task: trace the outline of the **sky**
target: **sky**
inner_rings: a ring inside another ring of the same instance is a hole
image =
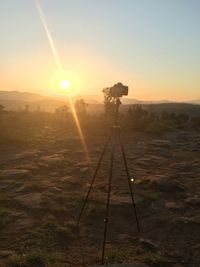
[[[129,97],[144,100],[159,100],[164,99],[181,101],[185,100],[200,99],[200,0],[42,0],[38,0],[41,11],[44,16],[42,21],[36,0],[1,0],[0,5],[0,90],[12,90],[27,91],[50,95],[56,95],[64,92],[58,92],[57,83],[60,78],[59,61],[65,76],[73,86],[78,95],[100,95],[103,88],[111,86],[117,82],[122,82],[129,87]],[[44,28],[44,20],[54,47],[54,52]]]

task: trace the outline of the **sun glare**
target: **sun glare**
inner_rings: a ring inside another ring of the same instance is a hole
[[[53,90],[58,92],[63,95],[67,95],[69,96],[74,95],[74,94],[76,90],[76,81],[68,74],[63,71],[58,71],[52,76],[51,83],[51,87]]]
[[[68,80],[64,79],[65,80],[61,80],[60,84],[61,88],[66,89],[70,87],[70,82]]]
[[[71,94],[74,92],[74,85],[72,81],[64,78],[64,79],[62,78],[58,80],[57,87],[60,92],[66,94],[70,95]]]

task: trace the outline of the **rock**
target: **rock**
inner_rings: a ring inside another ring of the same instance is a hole
[[[154,240],[140,238],[139,241],[140,244],[147,250],[149,250],[154,251],[158,249],[158,243],[157,245],[155,241],[152,241]]]
[[[30,171],[32,172],[30,173],[37,173],[39,170],[38,166],[33,163],[29,163],[20,165],[19,164],[19,168],[17,165],[16,169],[24,169]]]
[[[80,187],[81,183],[78,177],[74,176],[66,176],[61,178],[60,177],[60,181],[63,183],[59,186],[62,188],[69,189],[71,190],[73,188]]]
[[[55,154],[48,156],[44,156],[39,159],[45,163],[49,164],[50,165],[55,165],[59,164],[63,162],[64,158],[62,155],[56,154]]]
[[[75,184],[73,185],[80,184],[80,180],[76,177],[72,176],[66,176],[61,178],[60,177],[60,181],[66,184],[73,184],[71,185]]]
[[[31,176],[31,174],[29,170],[23,169],[7,169],[9,170],[4,170],[0,172],[0,178],[9,179],[15,179],[26,178],[30,178]]]
[[[62,155],[68,154],[72,152],[70,149],[63,149],[61,150],[57,153],[62,154],[64,154]]]
[[[181,190],[184,190],[184,187],[174,179],[172,178],[167,177],[167,176],[162,175],[160,176],[156,176],[155,180],[152,181],[151,186],[154,187],[158,188],[161,191],[165,192],[169,192]]]
[[[49,165],[48,164],[43,162],[39,162],[38,165],[38,166],[40,170],[43,169],[48,169]]]
[[[22,193],[22,192],[27,190],[28,187],[25,185],[23,184],[21,185],[15,189],[14,190],[15,193]]]
[[[186,198],[185,201],[185,203],[195,206],[200,206],[200,197],[196,195],[195,196]]]
[[[63,191],[59,188],[55,187],[51,187],[51,189],[50,187],[48,191],[51,193],[56,194],[62,193],[61,192]]]

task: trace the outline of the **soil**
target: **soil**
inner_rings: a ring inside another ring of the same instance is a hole
[[[87,265],[94,263],[98,264],[101,253],[106,202],[110,156],[110,146],[100,169],[82,217],[80,225],[80,240],[77,239],[77,230],[76,223],[88,189],[91,181],[91,175],[97,163],[106,135],[96,136],[86,138],[90,161],[89,163],[78,137],[71,137],[64,140],[53,140],[38,144],[30,144],[26,146],[10,146],[2,147],[0,154],[0,239],[0,267],[4,264],[10,256],[25,254],[35,251],[59,255],[60,266],[81,266],[81,257],[80,244]],[[141,231],[138,233],[122,157],[117,146],[116,150],[111,195],[111,202],[105,256],[106,263],[136,262],[147,264],[147,266],[200,266],[200,153],[200,131],[179,131],[167,133],[161,135],[131,134],[125,133],[123,137],[130,173],[135,182],[134,190],[135,200]]]

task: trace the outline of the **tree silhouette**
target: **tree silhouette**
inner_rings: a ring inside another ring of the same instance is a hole
[[[114,114],[115,108],[114,100],[112,96],[110,94],[110,88],[104,88],[103,91],[104,97],[104,101],[105,115],[110,116],[112,116]]]
[[[75,107],[77,114],[81,115],[82,116],[88,115],[87,114],[87,108],[88,104],[86,103],[85,103],[84,99],[77,99],[75,103]]]
[[[61,106],[55,109],[55,114],[58,115],[68,115],[69,113],[69,109],[67,105],[62,105],[64,106]]]

